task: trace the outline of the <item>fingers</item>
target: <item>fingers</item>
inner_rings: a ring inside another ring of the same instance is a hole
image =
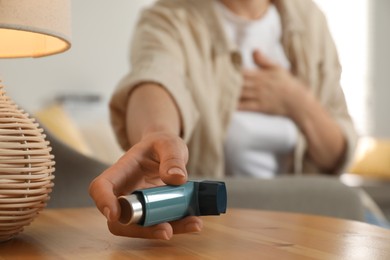
[[[256,73],[262,73],[260,72],[254,72],[251,70],[244,70],[243,73],[243,84],[240,97],[240,101],[246,101],[250,100],[255,101],[261,96],[260,91],[261,93],[261,84],[256,84]]]
[[[269,59],[258,50],[255,50],[253,53],[253,58],[256,65],[263,69],[272,68],[278,66],[274,62]]]
[[[168,240],[172,238],[173,234],[177,234],[199,232],[202,230],[203,224],[202,220],[198,217],[191,216],[169,223],[163,223],[147,227],[132,224],[130,225],[124,225],[117,222],[108,222],[108,226],[111,233],[115,235],[122,236],[141,238],[152,239],[157,239]]]
[[[203,221],[198,217],[190,216],[180,220],[174,221],[170,223],[173,229],[174,234],[188,233],[199,232],[202,230],[203,226]]]
[[[243,82],[243,89],[248,88],[246,89],[251,89],[254,91],[255,91],[261,88],[265,85],[267,81],[266,72],[265,72],[261,70],[242,70]]]
[[[244,82],[249,82],[246,84],[250,84],[250,82],[255,83],[257,79],[257,74],[261,73],[261,70],[255,69],[256,70],[250,69],[244,69],[243,71],[242,69],[242,74]]]
[[[125,155],[115,164],[106,170],[99,176],[92,181],[89,188],[89,193],[93,200],[94,200],[97,207],[104,216],[110,221],[115,221],[119,219],[120,213],[120,209],[117,197],[126,191],[131,189],[131,185],[136,185],[142,176],[140,176],[137,162],[133,159],[128,158],[130,155]]]
[[[108,226],[111,233],[118,236],[123,236],[139,238],[169,240],[173,235],[173,231],[172,226],[168,223],[162,223],[157,225],[146,227],[141,226],[132,224],[133,225],[124,225],[117,222],[108,222]]]
[[[172,185],[179,185],[184,184],[187,180],[187,175],[186,164],[188,160],[188,149],[186,145],[183,140],[178,137],[172,139],[162,140],[156,143],[155,148],[159,158],[160,162],[159,173],[160,171],[160,176],[164,183]]]
[[[100,212],[105,216],[108,221],[114,221],[119,219],[120,209],[116,197],[113,192],[113,184],[107,179],[103,178],[100,176],[90,184],[89,191],[90,196],[91,196]]]
[[[238,110],[244,111],[261,112],[262,110],[260,103],[256,100],[252,99],[241,99],[238,105]]]
[[[257,95],[257,90],[255,88],[248,86],[244,84],[241,91],[240,98],[241,99],[255,99]]]

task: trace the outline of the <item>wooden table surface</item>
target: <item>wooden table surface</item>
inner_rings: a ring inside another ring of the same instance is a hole
[[[353,260],[360,259],[369,260],[390,259],[390,231],[364,223],[324,217],[277,212],[235,209],[228,209],[227,214],[216,217],[204,217],[204,228],[202,232],[194,234],[177,235],[169,241],[148,240],[131,238],[117,237],[108,232],[104,217],[94,208],[83,208],[81,209],[45,209],[34,222],[15,238],[11,240],[0,244],[0,259],[117,259],[259,259],[275,259],[279,260],[288,259],[344,259]]]

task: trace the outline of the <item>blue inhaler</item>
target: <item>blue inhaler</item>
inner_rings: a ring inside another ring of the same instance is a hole
[[[123,224],[138,224],[144,226],[149,226],[161,223],[180,219],[187,216],[219,215],[226,212],[227,202],[227,196],[226,187],[223,182],[213,181],[188,181],[186,184],[178,186],[170,186],[170,185],[158,187],[139,190],[134,191],[131,195],[121,196],[118,199],[121,209],[121,213],[119,221]]]

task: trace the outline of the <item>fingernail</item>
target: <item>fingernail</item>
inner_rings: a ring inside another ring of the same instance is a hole
[[[106,206],[103,210],[103,213],[107,220],[110,221],[110,209],[107,207]]]
[[[188,232],[200,232],[201,230],[201,225],[200,227],[199,223],[195,223],[197,222],[193,223],[189,223],[185,225],[185,231]]]
[[[169,237],[166,231],[164,230],[157,230],[153,232],[153,234],[154,238],[159,239],[165,240],[169,240]]]
[[[178,168],[179,167],[175,167],[173,168],[172,168],[168,170],[168,174],[173,175],[178,175],[185,176],[185,174],[182,169]]]

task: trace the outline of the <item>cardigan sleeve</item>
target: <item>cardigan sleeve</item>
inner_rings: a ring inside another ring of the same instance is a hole
[[[319,18],[321,23],[323,39],[322,40],[322,62],[320,68],[320,75],[322,79],[321,94],[320,102],[325,106],[332,117],[336,120],[346,139],[346,149],[343,158],[340,158],[338,166],[335,170],[335,173],[341,173],[346,170],[353,159],[358,137],[353,121],[348,111],[344,93],[340,84],[341,72],[341,66],[339,62],[338,54],[330,32],[326,22],[325,18],[322,14]]]
[[[295,33],[292,38],[293,52],[294,61],[297,65],[296,70],[297,75],[306,82],[310,86],[311,90],[330,115],[338,124],[346,140],[346,147],[345,151],[333,173],[339,174],[345,171],[353,159],[357,142],[358,136],[351,117],[348,110],[344,94],[340,84],[341,72],[341,67],[338,56],[337,50],[327,24],[326,18],[319,8],[312,1],[300,0],[301,5],[295,5],[295,13],[299,13],[299,17],[304,25],[299,33]],[[320,173],[321,171],[308,156],[307,151],[307,142],[303,135],[296,148],[294,162],[295,172],[300,171],[304,173]]]
[[[152,82],[160,85],[165,88],[174,100],[179,110],[182,124],[182,138],[186,141],[188,141],[198,117],[198,113],[189,91],[186,87],[186,78],[182,51],[180,47],[180,36],[177,27],[180,22],[180,18],[166,6],[157,4],[143,12],[135,29],[135,33],[131,44],[130,59],[131,71],[121,80],[113,94],[110,101],[110,116],[112,125],[118,141],[122,148],[126,150],[131,147],[127,138],[126,127],[126,109],[128,100],[132,90],[141,83],[146,82]]]

